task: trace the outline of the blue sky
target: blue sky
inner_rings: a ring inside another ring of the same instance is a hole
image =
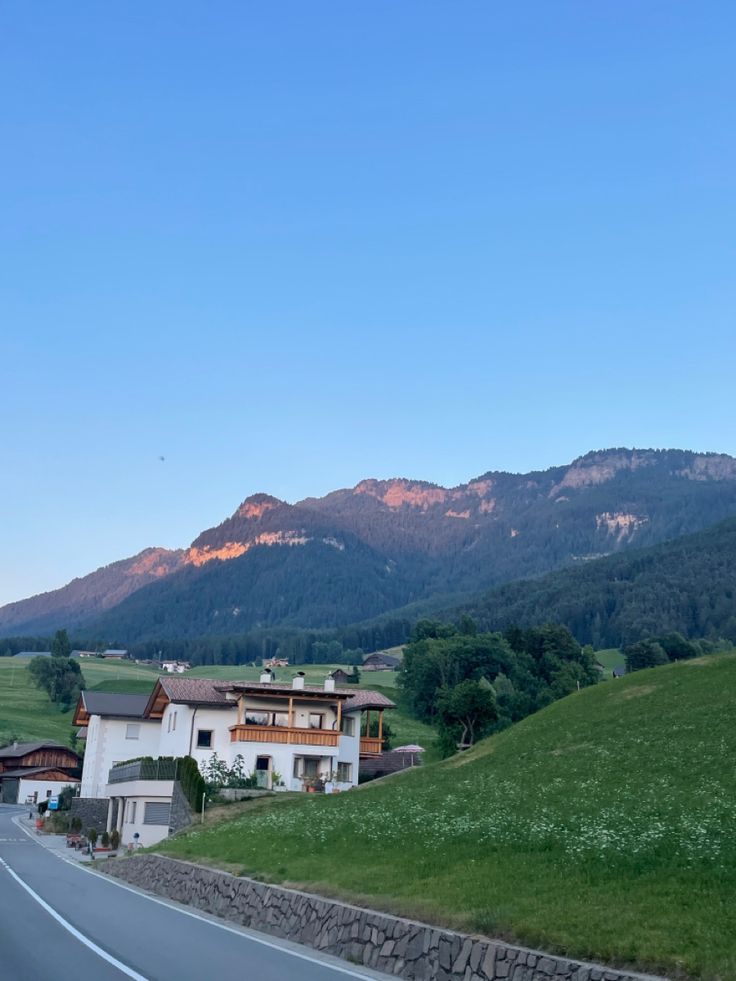
[[[410,476],[452,485],[491,469],[526,470],[566,462],[589,449],[614,445],[671,446],[736,453],[733,400],[736,141],[733,49],[736,9],[731,3],[650,2],[402,3],[287,2],[11,3],[0,10],[1,362],[0,603],[52,587],[148,545],[185,546],[200,530],[220,521],[247,495],[264,490],[291,501],[371,477]]]

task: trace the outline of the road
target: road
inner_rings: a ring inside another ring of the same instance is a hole
[[[230,925],[145,895],[54,854],[16,825],[12,818],[26,812],[26,808],[0,804],[0,978],[7,981],[122,981],[126,977],[141,981],[207,981],[218,978],[236,978],[248,981],[346,981],[352,979],[383,979],[382,975],[321,954],[313,950]]]

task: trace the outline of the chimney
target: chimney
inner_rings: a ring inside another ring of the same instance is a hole
[[[293,689],[298,690],[303,690],[305,682],[305,676],[304,672],[300,671],[293,679],[292,685]]]
[[[271,669],[266,668],[262,672],[260,676],[260,683],[272,683],[272,674]]]
[[[325,692],[335,692],[335,679],[329,676],[324,680],[324,688]]]

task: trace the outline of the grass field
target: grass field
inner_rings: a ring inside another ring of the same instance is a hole
[[[279,799],[214,828],[195,829],[157,847],[171,855],[219,865],[272,880],[293,883],[390,910],[583,957],[632,965],[673,976],[736,979],[736,727],[733,723],[733,693],[736,688],[736,653],[666,666],[578,692],[484,742],[468,753],[340,796]]]
[[[35,688],[26,669],[30,659],[23,658],[1,657],[0,662],[0,746],[14,741],[54,740],[68,745],[71,731],[72,712],[61,713],[57,707],[51,704],[45,693]]]
[[[618,648],[595,651],[595,660],[604,667],[604,676],[611,678],[614,667],[626,667],[626,659]]]

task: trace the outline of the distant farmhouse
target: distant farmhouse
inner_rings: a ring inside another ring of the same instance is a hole
[[[34,804],[57,795],[65,786],[79,786],[80,757],[68,747],[52,742],[21,743],[15,742],[11,745],[0,748],[0,802],[14,804]]]
[[[46,657],[50,657],[52,652],[46,651],[22,651],[12,656],[20,658],[28,658],[41,656]]]
[[[364,671],[394,670],[398,670],[401,664],[401,658],[387,653],[383,651],[379,651],[368,655],[364,660],[362,666]]]
[[[192,664],[188,661],[168,660],[161,662],[161,669],[168,673],[177,674],[181,674],[190,669]]]
[[[349,683],[351,679],[351,675],[342,668],[338,668],[332,672],[329,676],[331,678],[338,684],[344,684]]]
[[[263,668],[289,667],[289,660],[285,658],[272,657],[274,658],[263,659]]]
[[[128,651],[125,649],[107,649],[101,653],[102,658],[113,660],[124,660],[128,659]]]

